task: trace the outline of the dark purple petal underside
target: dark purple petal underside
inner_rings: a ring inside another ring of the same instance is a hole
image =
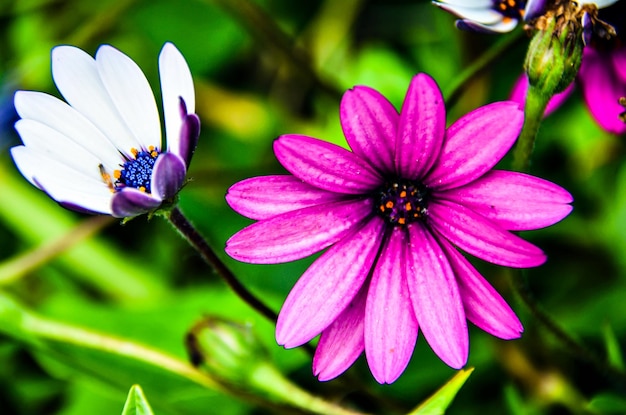
[[[162,200],[170,199],[177,194],[185,180],[186,174],[186,166],[182,159],[173,153],[164,153],[159,156],[154,166],[151,185],[152,191],[156,196]]]
[[[126,188],[113,195],[112,202],[112,216],[120,218],[133,217],[150,211],[156,208],[161,204],[160,200],[156,199],[149,194],[145,193],[133,188]]]
[[[180,133],[180,146],[178,154],[183,158],[186,166],[189,167],[193,155],[197,145],[200,132],[200,118],[195,114],[189,114],[184,117]]]

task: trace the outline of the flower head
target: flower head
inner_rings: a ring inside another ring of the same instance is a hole
[[[419,73],[411,81],[400,115],[378,91],[360,85],[344,94],[339,112],[343,131],[352,151],[305,135],[283,135],[274,142],[275,155],[291,175],[256,177],[234,184],[225,199],[236,212],[258,221],[229,238],[225,251],[236,260],[254,263],[278,263],[300,259],[326,249],[297,282],[287,298],[278,317],[276,336],[278,343],[289,348],[302,345],[321,333],[313,364],[315,374],[325,381],[342,374],[364,351],[374,377],[381,383],[391,383],[403,372],[413,352],[419,329],[436,354],[449,366],[460,369],[467,361],[469,343],[466,319],[495,336],[506,339],[518,338],[523,329],[513,310],[456,248],[490,262],[510,267],[535,267],[547,259],[540,249],[510,232],[541,228],[557,222],[571,212],[571,195],[559,186],[525,174],[492,169],[509,150],[520,132],[524,117],[518,103],[499,102],[476,109],[447,128],[443,97],[433,78]]]
[[[458,29],[486,33],[504,33],[513,30],[526,14],[526,7],[533,7],[538,3],[544,4],[545,0],[536,1],[532,0],[528,1],[524,0],[443,0],[439,1],[433,1],[433,4],[461,18],[455,22]]]
[[[52,72],[55,83],[66,102],[42,92],[18,91],[14,98],[15,108],[21,118],[15,126],[24,144],[12,148],[11,153],[18,168],[29,181],[62,205],[80,211],[108,214],[118,217],[131,217],[154,210],[173,199],[183,185],[191,158],[196,146],[199,132],[199,118],[194,114],[195,98],[191,74],[183,57],[173,44],[167,42],[160,53],[159,64],[167,142],[162,144],[160,119],[155,99],[147,80],[139,67],[128,57],[113,47],[105,45],[98,49],[95,59],[76,47],[59,45],[52,50]]]

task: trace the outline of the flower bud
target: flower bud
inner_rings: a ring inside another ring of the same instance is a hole
[[[550,97],[557,93],[564,91],[574,80],[581,64],[583,47],[582,28],[578,20],[565,11],[561,14],[545,15],[545,25],[538,30],[531,40],[525,62],[525,68],[528,75],[530,85],[536,89],[545,97]]]
[[[260,346],[252,331],[251,325],[238,323],[217,317],[206,317],[191,328],[186,337],[186,347],[192,364],[197,367],[201,366],[213,375],[234,383],[242,383],[251,371],[251,367],[258,362],[265,360],[265,352]]]

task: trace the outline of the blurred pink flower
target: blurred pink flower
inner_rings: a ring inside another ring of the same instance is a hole
[[[579,3],[581,5],[594,5],[598,9],[596,17],[584,11],[582,17],[584,47],[581,65],[575,83],[581,87],[584,100],[591,114],[600,127],[609,132],[616,134],[626,134],[626,125],[619,116],[625,109],[619,104],[620,98],[626,97],[626,2],[613,0],[586,0]],[[528,85],[527,77],[523,74],[515,84],[510,99],[523,104],[525,102]],[[546,116],[560,106],[573,90],[575,84],[571,84],[564,92],[557,94],[551,99],[545,112]],[[609,35],[609,28],[614,31],[614,35]]]
[[[597,50],[589,46],[584,49],[582,64],[577,77],[577,82],[581,87],[585,102],[594,119],[604,130],[616,134],[626,134],[626,124],[619,118],[624,109],[619,103],[619,99],[626,96],[626,46],[612,50]],[[521,104],[525,103],[528,80],[524,73],[517,81],[511,93],[510,99]],[[557,94],[551,99],[545,112],[546,116],[561,105],[574,89],[573,83],[564,92]]]
[[[607,131],[617,134],[626,134],[626,124],[618,117],[625,109],[619,105],[619,99],[626,96],[626,44],[617,49],[611,50],[597,50],[591,47],[586,47],[583,56],[583,60],[579,71],[578,78],[587,107],[598,124]]]
[[[446,115],[442,95],[434,80],[426,74],[417,74],[411,82],[400,115],[386,98],[371,88],[358,86],[344,94],[339,112],[343,131],[352,151],[305,135],[283,135],[274,142],[274,151],[281,164],[292,174],[251,178],[232,185],[225,199],[236,212],[258,221],[228,239],[225,252],[243,262],[271,264],[297,260],[328,248],[306,271],[289,294],[278,317],[276,340],[287,348],[298,347],[322,333],[313,361],[313,372],[323,381],[340,375],[364,352],[373,375],[379,383],[392,383],[402,374],[410,359],[420,330],[435,353],[448,365],[457,369],[467,364],[469,339],[466,319],[492,335],[505,339],[518,338],[524,328],[507,303],[457,249],[457,247],[486,261],[509,267],[535,267],[547,259],[540,249],[508,231],[539,229],[557,222],[570,213],[572,196],[559,186],[526,174],[492,169],[514,144],[523,124],[523,113],[516,102],[498,102],[473,110],[446,129]]]

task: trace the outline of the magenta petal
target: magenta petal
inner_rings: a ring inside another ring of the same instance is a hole
[[[514,102],[508,101],[495,103],[481,107],[465,115],[448,128],[445,142],[438,160],[433,169],[424,179],[425,184],[436,189],[448,189],[466,184],[483,175],[497,164],[508,151],[516,140],[521,130],[524,119],[524,114],[519,105]]]
[[[288,348],[296,347],[310,340],[319,334],[331,324],[356,296],[367,277],[374,262],[380,246],[384,229],[384,221],[375,216],[361,229],[334,245],[311,265],[298,281],[287,297],[278,316],[276,331],[276,341]]]
[[[403,228],[395,227],[384,247],[374,271],[368,292],[365,315],[365,347],[368,364],[375,379],[380,383],[393,383],[402,373],[408,364],[414,349],[418,333],[418,326],[415,317],[407,283],[406,253],[408,242],[407,234]]]
[[[399,116],[392,104],[376,90],[363,86],[357,86],[352,90],[348,90],[343,96],[340,107],[340,116],[342,128],[347,141],[355,154],[368,161],[381,172],[393,172],[396,134]]]
[[[519,103],[522,107],[525,105],[526,97],[529,85],[527,76],[524,72],[518,79],[515,84],[511,93],[510,100]],[[554,95],[549,101],[544,114],[546,117],[563,104],[565,100],[569,97],[574,89],[575,84],[571,83],[563,92]]]
[[[319,188],[339,193],[352,194],[361,194],[372,190],[381,184],[382,178],[366,161],[349,151],[333,144],[309,137],[297,135],[283,135],[274,142],[274,149],[277,159],[290,173],[308,183]]]
[[[428,75],[422,73],[415,76],[412,80],[406,95],[401,112],[398,130],[398,140],[396,146],[396,166],[398,175],[406,179],[417,179],[422,177],[432,166],[440,153],[444,139],[446,123],[446,115],[443,97],[435,81]]]
[[[327,247],[340,240],[361,226],[362,222],[372,213],[372,200],[364,200],[333,202],[328,204],[318,205],[275,216],[255,223],[245,228],[234,235],[227,241],[225,251],[233,258],[243,262],[266,264],[287,262],[303,258]]]
[[[497,337],[508,340],[520,337],[523,330],[523,326],[511,308],[501,296],[460,253],[442,238],[439,243],[446,253],[455,274],[465,313],[468,320],[483,330]]]
[[[409,245],[407,266],[408,272],[407,280],[414,311],[421,330],[428,343],[439,358],[452,368],[458,369],[465,365],[467,361],[469,346],[468,330],[462,303],[453,271],[444,253],[436,240],[425,227],[420,224],[409,225]]]
[[[626,83],[626,45],[622,44],[621,47],[613,51],[612,56],[613,63],[613,67],[616,72],[623,83]]]
[[[162,201],[155,198],[149,194],[134,188],[126,188],[113,195],[111,204],[112,212],[112,216],[119,218],[132,217],[148,212],[160,206]]]
[[[226,199],[231,208],[240,214],[249,218],[257,220],[267,219],[280,214],[312,206],[346,199],[346,195],[331,192],[314,187],[291,175],[277,175],[251,178],[241,181],[233,185],[228,191]]]
[[[616,134],[621,134],[626,132],[626,123],[620,120],[619,115],[624,111],[623,107],[619,105],[619,98],[626,96],[626,83],[614,70],[611,59],[611,55],[606,52],[598,52],[589,47],[584,49],[583,59],[579,74],[579,78],[581,82],[583,94],[587,105],[593,117],[600,126],[607,131]]]
[[[347,370],[356,360],[364,350],[364,325],[365,303],[367,289],[363,287],[353,300],[335,320],[332,324],[323,331],[320,337],[313,360],[313,373],[321,381],[328,381],[338,376]]]
[[[173,153],[164,153],[159,156],[153,168],[151,188],[153,193],[162,200],[166,200],[171,198],[176,195],[182,186],[186,177],[186,167],[185,163],[180,157]]]
[[[500,265],[518,268],[534,267],[543,264],[547,258],[542,250],[530,243],[498,226],[494,223],[470,209],[458,204],[448,201],[441,200],[431,202],[428,209],[429,217],[429,225],[455,245],[467,252],[486,261]]]
[[[571,194],[561,187],[548,181],[532,176],[521,173],[494,170],[489,172],[477,180],[461,187],[438,193],[437,197],[468,207],[505,229],[515,231],[538,229],[551,225],[561,220],[571,212],[572,208],[570,204],[573,200]]]

